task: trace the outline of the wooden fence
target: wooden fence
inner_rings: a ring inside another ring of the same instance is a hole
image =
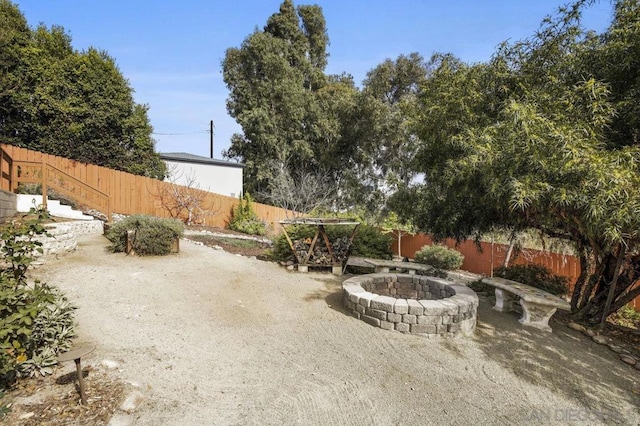
[[[20,162],[47,164],[60,171],[109,196],[110,213],[129,214],[146,214],[162,217],[171,217],[169,210],[163,205],[162,194],[170,191],[174,185],[157,180],[80,162],[0,143],[0,188],[13,192],[15,185],[11,175],[16,173],[16,164]],[[461,252],[465,258],[461,269],[480,274],[491,275],[494,268],[503,264],[508,246],[483,242],[480,249],[472,242],[468,241],[456,246],[454,241],[448,239],[444,244]],[[526,264],[530,263],[544,265],[556,274],[567,277],[570,283],[574,283],[580,272],[579,260],[574,256],[535,250],[525,250],[512,262],[516,264]],[[206,209],[205,214],[201,216],[201,224],[209,226],[225,227],[229,220],[232,208],[238,203],[238,199],[208,192],[193,190],[203,197],[201,203]],[[275,233],[280,231],[279,221],[287,218],[287,210],[254,202],[254,208],[258,216],[267,222]],[[403,236],[401,240],[401,255],[412,258],[421,247],[434,243],[429,236],[422,234]],[[631,302],[636,309],[640,311],[640,297]],[[392,246],[397,255],[397,238]]]
[[[146,214],[161,217],[171,217],[170,211],[162,204],[175,185],[158,180],[64,158],[0,143],[0,163],[3,189],[12,190],[16,188],[8,188],[12,181],[9,177],[12,161],[15,175],[15,163],[24,162],[46,164],[109,196],[110,212],[102,213],[135,214]],[[201,225],[224,227],[229,221],[231,210],[239,201],[235,198],[193,189],[189,190],[202,199],[201,204],[205,209],[204,214],[200,215]],[[254,208],[259,217],[267,222],[276,233],[280,230],[279,221],[287,217],[287,210],[254,202]],[[187,213],[182,212],[181,217]]]
[[[448,247],[456,250],[465,256],[461,269],[471,272],[491,276],[493,269],[502,265],[508,250],[508,245],[485,242],[480,242],[480,249],[473,241],[466,241],[456,246],[455,240],[447,240],[442,243]],[[530,249],[524,249],[509,264],[533,264],[545,266],[555,274],[566,277],[571,289],[580,273],[580,265],[579,260],[576,256]],[[426,245],[432,245],[433,241],[428,235],[422,234],[402,235],[400,248],[402,256],[413,258],[416,252]],[[640,312],[640,296],[629,304]],[[394,235],[393,251],[397,256],[397,235]]]

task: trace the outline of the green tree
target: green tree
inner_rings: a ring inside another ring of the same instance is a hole
[[[256,194],[263,194],[268,190],[270,181],[273,177],[273,162],[292,167],[291,174],[295,174],[295,168],[311,172],[323,169],[322,159],[327,157],[325,150],[336,151],[335,146],[340,140],[339,110],[348,100],[355,89],[350,79],[339,77],[330,78],[324,74],[327,58],[326,48],[328,44],[325,19],[319,6],[295,6],[291,0],[286,0],[281,4],[279,12],[272,15],[262,31],[257,30],[245,39],[241,47],[228,49],[223,62],[223,78],[230,91],[227,106],[229,113],[241,125],[243,133],[233,135],[230,148],[225,153],[226,157],[238,159],[246,164],[245,174],[246,189]]]
[[[410,166],[413,160],[417,143],[417,137],[411,125],[417,112],[417,95],[427,76],[427,66],[418,52],[409,55],[401,55],[394,61],[387,59],[368,73],[363,85],[363,89],[358,99],[358,134],[352,135],[353,140],[357,141],[356,145],[364,154],[359,159],[360,178],[365,177],[372,187],[370,191],[356,191],[362,195],[367,194],[372,198],[359,203],[367,207],[374,216],[380,216],[384,210],[387,197],[401,185],[408,185],[415,174]]]
[[[268,202],[278,176],[328,176],[336,194],[331,203],[334,210],[342,210],[356,206],[364,208],[372,218],[380,216],[390,192],[400,183],[408,183],[414,174],[409,167],[414,155],[415,134],[411,130],[410,124],[414,113],[419,85],[426,77],[426,67],[421,56],[415,53],[384,62],[369,73],[361,91],[356,87],[350,74],[326,75],[328,36],[322,10],[316,6],[295,6],[291,0],[285,0],[263,29],[257,30],[246,38],[241,47],[228,49],[223,64],[224,79],[230,91],[227,106],[229,113],[242,126],[242,134],[233,135],[230,148],[225,152],[225,156],[245,162],[245,186],[262,201]]]
[[[6,141],[10,142],[13,136],[10,131],[6,132],[7,123],[18,119],[21,115],[22,109],[17,94],[21,86],[25,85],[24,72],[25,67],[23,53],[29,44],[31,33],[26,20],[17,7],[7,0],[0,0],[0,119],[0,128]]]
[[[154,142],[151,136],[152,129],[147,116],[148,107],[134,103],[133,90],[118,68],[114,60],[106,52],[93,48],[80,52],[73,50],[71,38],[60,25],[47,28],[44,24],[31,31],[17,7],[7,0],[0,0],[0,20],[3,24],[0,34],[0,43],[3,47],[0,56],[0,70],[2,78],[0,93],[3,102],[0,108],[0,135],[5,142],[30,149],[129,172],[159,178],[164,177],[165,167],[154,149]]]
[[[401,222],[398,216],[395,211],[390,211],[385,217],[381,224],[380,223],[380,228],[387,234],[395,234],[397,237],[397,252],[399,257],[403,257],[402,252],[402,237],[409,235],[414,235],[415,231],[414,226],[410,223],[405,223]]]
[[[436,56],[431,63],[432,70],[420,96],[421,113],[416,127],[421,143],[413,167],[426,175],[424,183],[400,191],[393,202],[396,209],[420,228],[441,237],[472,238],[495,228],[507,228],[513,231],[535,228],[549,235],[569,239],[576,244],[582,269],[572,295],[572,311],[577,318],[594,324],[640,294],[640,288],[633,288],[640,276],[640,193],[640,151],[630,136],[637,131],[630,109],[636,106],[623,100],[629,98],[636,80],[630,78],[626,88],[612,90],[614,83],[624,84],[600,64],[612,56],[622,38],[628,45],[621,52],[640,47],[633,37],[619,37],[620,33],[634,35],[640,19],[640,9],[636,1],[617,1],[613,24],[605,34],[598,36],[581,29],[581,13],[587,2],[579,1],[559,11],[558,17],[546,19],[535,36],[525,41],[502,45],[489,63],[469,66],[449,56]],[[637,67],[626,71],[632,76],[638,71]],[[620,72],[622,65],[609,67]]]

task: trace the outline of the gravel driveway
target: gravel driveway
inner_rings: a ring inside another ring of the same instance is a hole
[[[78,306],[79,344],[91,342],[97,346],[92,358],[97,364],[103,359],[118,360],[121,368],[114,372],[125,381],[138,384],[145,400],[134,414],[118,414],[118,423],[148,425],[190,425],[211,424],[274,425],[293,424],[334,425],[548,424],[640,424],[640,372],[619,361],[614,353],[552,320],[553,334],[521,327],[515,315],[493,312],[489,302],[481,298],[478,327],[473,338],[433,339],[381,330],[346,315],[341,306],[341,278],[323,273],[301,274],[264,262],[181,241],[181,253],[165,257],[133,257],[105,252],[107,241],[99,235],[81,237],[78,251],[40,267],[36,273],[46,282],[59,286]]]

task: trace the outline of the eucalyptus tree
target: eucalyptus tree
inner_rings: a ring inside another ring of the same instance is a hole
[[[569,239],[575,243],[581,266],[581,274],[574,286],[571,303],[574,316],[591,323],[598,322],[640,294],[640,214],[640,150],[633,136],[638,130],[634,102],[629,102],[635,89],[638,61],[625,57],[640,48],[640,38],[635,36],[640,22],[640,9],[636,0],[615,2],[615,14],[610,28],[602,35],[583,31],[580,15],[588,2],[580,1],[561,9],[557,16],[546,19],[534,37],[520,42],[502,44],[489,63],[468,65],[450,56],[440,55],[433,58],[431,73],[420,95],[420,115],[416,128],[421,141],[414,165],[415,171],[425,173],[424,182],[399,192],[394,201],[395,207],[421,229],[434,233],[438,237],[475,238],[494,228],[524,229],[535,228],[546,234]]]
[[[225,152],[225,157],[237,159],[246,164],[245,173],[246,189],[255,194],[265,194],[274,176],[274,162],[291,168],[290,173],[295,176],[299,171],[332,175],[336,182],[340,180],[341,169],[335,163],[336,157],[327,153],[343,155],[336,147],[345,141],[341,137],[343,109],[348,107],[356,90],[349,76],[327,76],[324,71],[327,63],[328,38],[325,19],[319,6],[295,6],[291,0],[285,0],[281,5],[279,11],[271,16],[262,30],[256,30],[245,39],[240,47],[227,49],[223,63],[223,78],[230,92],[227,102],[228,113],[242,126],[242,133],[232,135],[230,148]]]
[[[360,150],[363,154],[360,158],[361,179],[365,182],[372,182],[373,190],[359,192],[371,198],[363,204],[375,215],[383,214],[386,209],[386,198],[397,189],[399,185],[408,185],[415,174],[410,167],[415,155],[418,139],[412,125],[417,112],[417,96],[427,77],[427,65],[422,57],[417,52],[406,55],[400,55],[395,60],[387,59],[367,73],[358,101],[358,133],[352,138],[357,141]]]

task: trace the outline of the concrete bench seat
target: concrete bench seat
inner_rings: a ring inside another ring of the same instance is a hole
[[[551,327],[548,325],[548,321],[558,309],[570,311],[570,305],[567,301],[537,288],[506,279],[494,277],[486,277],[481,280],[482,283],[495,287],[496,304],[493,309],[502,312],[509,312],[513,310],[513,304],[515,297],[518,297],[523,310],[523,315],[519,321],[522,325],[534,327],[550,332],[552,331]]]
[[[427,274],[434,272],[435,268],[429,265],[411,262],[404,262],[387,260],[371,259],[365,258],[364,262],[374,267],[375,273],[388,273],[391,269],[406,270],[410,274],[414,274],[418,271]]]

